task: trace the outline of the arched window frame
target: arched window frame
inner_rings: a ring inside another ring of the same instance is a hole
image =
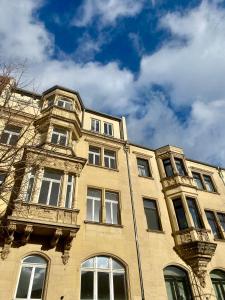
[[[101,253],[102,254],[97,254],[89,257],[82,261],[80,271],[80,299],[82,300],[81,296],[82,275],[82,271],[92,271],[94,274],[93,296],[93,300],[97,300],[98,298],[98,294],[97,290],[98,288],[98,284],[97,273],[100,272],[105,272],[109,273],[110,279],[110,300],[113,300],[114,298],[113,284],[112,283],[113,274],[124,274],[124,279],[125,297],[127,297],[123,300],[129,300],[130,298],[130,294],[128,286],[129,286],[128,277],[128,271],[126,263],[122,261],[117,257],[113,256],[109,254]],[[110,268],[98,268],[97,265],[97,258],[101,258],[99,257],[104,257],[108,258],[110,262],[109,261]],[[93,268],[89,268],[83,267],[83,264],[89,260],[91,259],[95,260],[94,261],[94,266]],[[112,269],[112,265],[113,261],[120,264],[124,268],[118,269]]]
[[[171,267],[175,268],[181,271],[185,274],[186,278],[185,279],[185,283],[186,287],[190,289],[190,295],[187,296],[189,296],[188,300],[192,300],[193,298],[193,294],[190,282],[189,273],[187,269],[186,269],[182,266],[177,265],[173,264],[171,265],[167,265],[163,270],[164,281],[166,285],[166,279],[170,277],[169,276],[165,274],[166,269],[169,269]],[[176,277],[177,276],[171,276],[171,278],[175,278],[175,282],[178,281],[179,276]],[[168,294],[167,295],[168,297]]]
[[[50,259],[45,255],[39,253],[33,252],[32,252],[21,258],[20,263],[19,271],[17,277],[16,287],[14,295],[13,300],[44,300],[46,296],[46,288],[48,279],[50,263]],[[32,273],[29,284],[28,293],[27,298],[17,298],[17,292],[21,275],[22,268],[25,266],[29,266],[32,267]],[[34,276],[34,272],[36,267],[45,268],[44,283],[43,282],[42,293],[41,298],[30,298],[32,289]],[[37,263],[29,263],[23,262],[27,259],[32,256],[34,256],[39,257],[45,261],[45,266],[43,262],[39,264]]]

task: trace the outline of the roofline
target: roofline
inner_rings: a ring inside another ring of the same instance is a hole
[[[34,96],[38,98],[40,98],[43,96],[41,94],[27,90],[20,88],[17,87],[13,89],[16,90],[14,91],[20,92],[29,96]]]
[[[146,146],[145,146],[138,144],[128,141],[128,144],[133,146],[148,150],[155,152],[157,150],[148,147]]]
[[[188,158],[186,158],[188,161],[200,164],[211,167],[218,169],[218,168],[222,170],[225,170],[225,168],[218,165],[215,165],[204,162],[201,161]]]
[[[112,115],[104,113],[97,111],[87,108],[85,108],[85,111],[88,112],[93,113],[97,115],[109,118],[115,120],[120,121],[123,119],[120,117],[112,116]]]
[[[71,89],[61,86],[57,85],[54,85],[54,86],[46,90],[42,93],[42,95],[46,95],[47,93],[51,93],[50,92],[55,90],[56,89],[64,90],[65,91],[71,93],[76,94],[78,98],[83,109],[85,108],[85,107],[78,91]]]

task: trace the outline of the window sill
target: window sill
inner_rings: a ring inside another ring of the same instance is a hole
[[[147,232],[155,233],[160,234],[165,234],[165,231],[161,230],[156,230],[146,229]]]
[[[138,177],[148,179],[153,180],[155,179],[151,176],[143,176],[138,174]]]
[[[123,228],[123,226],[119,224],[115,224],[105,223],[92,221],[86,220],[83,222],[86,224],[100,225],[110,227]]]
[[[196,187],[197,190],[200,191],[209,193],[217,195],[219,195],[221,194],[216,191],[210,191],[202,189],[200,189]]]
[[[214,238],[214,241],[217,242],[225,242],[225,239],[221,238]]]
[[[101,168],[104,169],[111,171],[119,172],[119,169],[117,169],[109,168],[104,166],[98,165],[87,163],[88,166]]]

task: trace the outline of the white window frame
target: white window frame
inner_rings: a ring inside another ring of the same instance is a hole
[[[17,281],[15,293],[13,300],[43,300],[43,296],[42,298],[30,298],[31,295],[34,278],[35,270],[37,268],[41,268],[46,269],[45,273],[45,277],[46,279],[46,274],[48,265],[46,261],[46,264],[42,263],[30,263],[22,262],[30,256],[27,256],[22,260],[20,267],[19,276],[18,275]],[[21,276],[21,272],[23,267],[28,267],[32,268],[30,280],[28,290],[28,294],[26,298],[17,298],[16,296],[19,284],[20,276]],[[44,280],[42,293],[44,293],[45,286],[45,282]],[[41,257],[43,258],[44,257],[40,256]],[[29,255],[31,256],[33,255]]]
[[[20,131],[19,133],[17,132],[5,129],[4,128],[3,133],[8,133],[9,135],[6,143],[4,144],[8,145],[12,145],[8,142],[11,140],[12,136],[16,136],[19,137],[20,135]],[[15,126],[16,127],[20,128],[21,127]]]
[[[67,146],[68,144],[68,130],[67,130],[63,128],[62,129],[55,126],[52,128],[51,139],[51,143],[57,145],[63,146]],[[65,137],[66,138],[65,145],[61,145],[59,142],[61,137]],[[53,134],[58,135],[57,139],[57,143],[53,143],[52,140],[52,138]],[[57,130],[65,130],[65,134],[63,133],[57,132]]]
[[[104,149],[104,166],[111,169],[115,169],[117,168],[116,159],[116,152],[112,150]],[[112,152],[114,153],[113,157],[112,155],[105,154],[105,151]],[[105,158],[109,159],[108,160],[108,162],[109,166],[106,166],[105,162]],[[114,161],[114,165],[115,167],[112,166],[112,161]]]
[[[58,98],[57,100],[57,106],[61,108],[63,108],[67,110],[72,110],[73,108],[72,101],[70,99],[64,98]],[[70,106],[70,108],[68,108],[67,109],[66,104],[69,104]],[[59,106],[58,103],[61,102],[62,102],[62,106]]]
[[[104,122],[104,134],[108,136],[113,136],[114,135],[113,130],[113,124],[112,123]],[[109,127],[111,127],[112,134],[109,133],[110,129],[109,131]],[[105,125],[107,125],[107,129],[105,133]]]
[[[89,159],[89,154],[92,154],[93,156],[93,163],[89,162],[91,165],[101,165],[101,149],[97,147],[93,146],[90,145],[89,148],[88,157]],[[89,149],[92,147],[98,149],[99,149],[99,153],[95,152]],[[96,157],[99,157],[99,164],[96,163]]]
[[[149,160],[145,158],[139,157],[137,157],[137,163],[138,171],[138,175],[142,177],[151,177],[151,173],[150,168]],[[141,160],[146,162],[147,164],[145,169],[145,166],[141,164],[139,164],[138,160]]]
[[[105,204],[108,203],[110,204],[110,214],[111,222],[108,222],[106,221],[107,224],[110,224],[119,225],[120,223],[119,217],[120,213],[118,212],[120,212],[119,208],[120,210],[119,203],[119,194],[115,192],[107,191],[105,191]],[[117,195],[117,200],[108,199],[106,198],[107,193],[113,193]],[[117,208],[117,222],[115,222],[113,213],[113,207],[114,205],[112,204],[116,204]],[[105,206],[106,208],[106,205]]]
[[[89,199],[90,200],[92,201],[92,205],[91,220],[90,219],[86,219],[89,221],[96,222],[101,222],[102,205],[102,191],[98,189],[95,189],[101,192],[100,193],[100,197],[98,198],[99,197],[89,196],[87,191],[87,203]],[[99,217],[99,221],[96,221],[95,218],[95,203],[98,202],[100,203]],[[89,188],[87,189],[91,189],[93,188]]]
[[[98,256],[92,258],[94,261],[94,268],[86,267],[82,267],[81,265],[81,277],[82,275],[82,271],[89,271],[94,273],[93,283],[93,296],[94,296],[93,300],[98,300],[98,273],[104,272],[109,274],[109,283],[110,299],[108,300],[114,300],[114,295],[113,274],[123,274],[125,278],[126,298],[127,299],[126,277],[126,271],[124,266],[122,269],[113,269],[113,260],[117,262],[117,261],[110,257],[106,257],[109,261],[109,268],[103,268],[97,267],[97,259],[102,257],[104,256]],[[81,298],[81,294],[79,299],[84,300],[86,300]],[[82,279],[83,278],[81,278],[80,283]],[[122,265],[120,262],[119,263]]]
[[[28,174],[27,179],[26,190],[24,198],[25,203],[26,202],[30,202],[32,201],[32,194],[35,182],[35,176],[36,174],[34,169],[32,168],[31,168]],[[31,180],[33,177],[34,181],[33,183],[30,197],[31,197],[29,200],[28,198],[28,190],[30,182],[30,178]]]
[[[38,203],[45,205],[49,205],[50,197],[52,188],[52,184],[55,183],[59,183],[59,191],[57,199],[57,205],[56,205],[58,208],[59,201],[59,197],[61,193],[61,188],[62,178],[64,175],[63,173],[61,176],[61,180],[54,179],[50,178],[44,176],[44,173],[41,181],[40,189],[39,190]],[[40,203],[39,200],[42,186],[42,182],[45,181],[51,182],[50,183],[48,191],[47,199],[46,203]]]
[[[65,208],[71,209],[72,208],[74,193],[74,176],[72,174],[68,174],[67,177],[67,185],[65,199]],[[68,204],[69,203],[68,207],[66,207],[67,193],[68,188],[69,186],[71,187],[70,198],[69,196],[69,200]],[[72,178],[72,179],[69,183],[69,176],[73,177]],[[65,177],[65,174],[64,175]]]
[[[97,119],[91,118],[91,131],[99,133],[101,133],[101,121]],[[99,126],[99,130],[97,130],[97,122]]]

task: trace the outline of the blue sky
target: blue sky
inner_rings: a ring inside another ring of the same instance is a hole
[[[56,83],[79,91],[86,106],[111,114],[127,116],[129,140],[154,148],[167,144],[173,144],[183,147],[187,156],[193,158],[225,166],[225,141],[224,137],[225,91],[225,16],[224,1],[216,0],[201,1],[155,0],[69,0],[65,1],[54,0],[0,0],[0,57],[2,63],[26,61],[26,76],[33,79],[33,84],[40,93]]]

